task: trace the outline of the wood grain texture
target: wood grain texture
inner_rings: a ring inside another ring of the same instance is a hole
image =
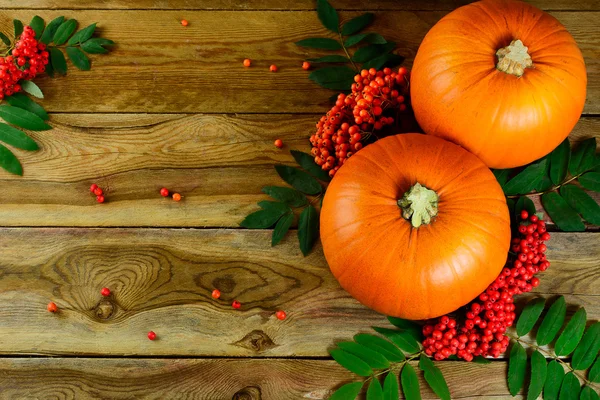
[[[220,113],[225,112],[274,113],[294,113],[321,112],[332,92],[318,87],[307,78],[308,73],[300,68],[303,59],[323,53],[298,47],[293,42],[312,36],[335,36],[322,27],[314,11],[245,11],[185,11],[185,17],[191,24],[185,28],[180,25],[182,11],[106,10],[80,10],[76,16],[82,27],[97,21],[102,35],[116,41],[117,45],[110,55],[93,57],[94,68],[86,73],[71,68],[68,79],[39,78],[39,84],[46,94],[43,104],[49,111],[70,112],[190,112]],[[588,70],[588,93],[584,113],[600,113],[600,56],[598,52],[600,12],[552,12],[574,36],[582,50]],[[407,57],[409,66],[422,39],[431,26],[444,15],[445,11],[379,11],[372,28],[398,44],[396,52]],[[12,29],[12,17],[29,21],[33,12],[28,10],[3,10],[0,14],[0,30],[8,32]],[[48,10],[39,12],[48,20],[66,12]],[[244,68],[241,63],[244,58],[254,59],[253,68]],[[340,13],[343,20],[357,16],[358,12],[349,11]],[[279,65],[279,73],[269,73],[268,67],[272,64]]]
[[[384,317],[362,306],[341,289],[329,271],[320,247],[306,258],[301,255],[292,231],[280,246],[270,248],[270,231],[171,229],[120,229],[4,228],[0,231],[0,335],[0,354],[41,354],[179,356],[241,356],[282,357],[299,356],[324,357],[336,341],[345,340],[360,332],[371,332],[371,325],[390,326]],[[558,294],[566,294],[568,304],[586,306],[589,319],[600,319],[599,287],[600,283],[600,233],[565,234],[557,232],[549,244],[548,256],[553,265],[541,278],[542,283],[535,293],[520,297],[519,305],[534,296],[554,297]],[[278,321],[273,314],[279,308],[289,313],[286,321]],[[45,306],[53,300],[61,311],[57,314],[48,313]],[[152,343],[144,337],[150,329],[157,333],[159,339]],[[217,302],[209,294],[215,287],[222,291],[222,298]],[[112,295],[105,299],[99,294],[102,287],[111,288]],[[230,305],[234,298],[242,303],[241,311],[233,310]]]
[[[33,153],[15,150],[24,166],[24,177],[19,177],[0,170],[0,220],[2,226],[139,226],[236,227],[247,214],[257,208],[256,202],[268,198],[261,194],[261,187],[269,185],[285,185],[272,166],[278,163],[294,164],[289,149],[311,150],[307,139],[320,115],[264,115],[106,114],[56,114],[52,116],[53,131],[31,132],[42,150]],[[591,137],[600,137],[600,118],[582,118],[570,136],[576,141]],[[107,203],[98,205],[88,189],[93,182],[106,189]],[[185,196],[183,202],[177,203],[159,196],[159,189],[164,186]],[[286,145],[281,151],[273,146],[274,138],[281,138]],[[600,194],[596,193],[594,197],[600,201]]]
[[[170,359],[100,359],[78,358],[0,358],[0,382],[3,399],[68,399],[75,398],[98,399],[141,399],[264,400],[327,399],[335,389],[343,383],[358,379],[333,361],[318,360],[228,359],[197,360],[193,359],[174,360]],[[446,379],[453,399],[474,400],[486,399],[505,400],[513,399],[506,385],[507,363],[498,361],[488,365],[460,362],[443,362],[438,364]],[[428,387],[418,371],[420,389],[424,400],[439,399]],[[411,363],[418,370],[417,363]],[[519,394],[516,399],[523,399]]]
[[[0,8],[35,9],[171,9],[194,10],[237,10],[241,11],[254,10],[313,10],[315,6],[314,0],[251,0],[154,0],[95,0],[82,2],[77,0],[21,0],[17,3],[12,0],[0,0]],[[339,10],[452,10],[471,1],[467,0],[444,0],[430,1],[408,0],[365,0],[361,1],[347,0],[330,0],[331,4]],[[600,2],[596,0],[530,0],[526,2],[545,10],[600,10]]]

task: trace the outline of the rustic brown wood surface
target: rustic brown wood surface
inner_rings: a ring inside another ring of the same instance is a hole
[[[302,257],[293,230],[278,247],[270,247],[270,232],[234,229],[264,196],[261,187],[281,183],[272,164],[293,162],[289,149],[308,150],[307,138],[332,93],[313,84],[299,65],[307,57],[326,53],[297,47],[293,42],[312,36],[334,37],[319,24],[312,1],[174,0],[0,0],[0,31],[11,32],[13,17],[28,21],[37,13],[48,21],[58,15],[76,18],[82,27],[96,21],[102,34],[118,43],[108,56],[93,56],[93,70],[83,73],[70,66],[68,77],[37,79],[46,96],[42,103],[51,114],[52,131],[30,133],[40,145],[40,152],[15,151],[25,167],[23,178],[0,171],[0,399],[26,399],[325,399],[341,384],[358,378],[329,360],[328,353],[335,343],[376,326],[390,326],[384,317],[361,306],[341,289],[329,272],[320,247],[307,257]],[[552,299],[565,294],[571,315],[579,305],[587,308],[589,319],[600,320],[600,232],[554,233],[547,250],[552,263],[535,292],[519,298],[518,306],[537,296]],[[373,29],[398,43],[397,53],[406,56],[409,67],[424,34],[443,14],[469,1],[330,0],[345,21],[367,9],[376,13]],[[581,47],[588,70],[588,94],[583,117],[570,136],[574,141],[600,136],[600,0],[531,0],[533,4],[548,11],[566,25]],[[484,365],[451,361],[439,363],[454,399],[511,399],[506,383],[506,360]],[[87,190],[93,181],[107,189],[107,204],[97,204]],[[160,197],[157,191],[164,185],[185,195],[180,204]],[[52,315],[44,309],[49,301],[56,302],[61,312]],[[289,318],[278,322],[272,312],[284,308]],[[424,400],[437,398],[420,380]],[[218,302],[209,296],[215,286],[224,294]],[[235,298],[243,303],[241,311],[231,310],[230,301]],[[274,138],[282,138],[286,146],[280,151],[272,145]],[[241,61],[247,57],[255,60],[251,69],[242,68]],[[145,339],[149,329],[158,333],[156,342]],[[114,293],[102,299],[100,289],[106,286]],[[267,71],[273,62],[281,68],[277,74]],[[185,28],[178,22],[185,17],[191,24]]]
[[[297,47],[294,42],[312,36],[336,37],[322,27],[314,11],[220,11],[82,10],[75,13],[82,27],[97,21],[103,36],[118,42],[110,57],[93,57],[94,68],[89,72],[71,71],[69,77],[53,81],[49,78],[39,78],[40,86],[47,94],[43,104],[50,111],[57,112],[252,113],[293,113],[322,112],[331,94],[328,90],[318,88],[307,78],[308,72],[300,68],[303,59],[327,52]],[[551,13],[566,26],[577,41],[585,58],[588,75],[588,94],[584,113],[600,114],[600,59],[598,55],[600,12],[584,12],[558,11]],[[432,25],[445,15],[446,11],[377,11],[373,29],[399,44],[396,52],[407,57],[409,66],[422,39]],[[0,15],[0,29],[8,33],[12,28],[12,17],[29,21],[34,10],[5,10]],[[47,20],[68,12],[47,10],[41,12]],[[254,59],[253,68],[242,68],[241,61],[246,58]],[[356,11],[341,12],[343,21],[360,14]],[[268,69],[271,64],[277,64],[280,72],[270,73]],[[191,22],[187,28],[180,25],[181,17]]]

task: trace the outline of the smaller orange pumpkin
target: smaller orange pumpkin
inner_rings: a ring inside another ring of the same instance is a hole
[[[339,171],[327,189],[321,213],[321,238],[326,259],[332,272],[343,288],[362,303],[383,314],[415,320],[436,317],[455,310],[469,302],[484,290],[498,275],[505,264],[510,243],[510,219],[504,195],[494,176],[481,160],[457,145],[436,137],[418,134],[403,134],[382,139],[358,152]]]

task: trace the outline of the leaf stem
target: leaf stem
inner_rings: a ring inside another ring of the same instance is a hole
[[[509,338],[518,342],[530,348],[538,351],[546,356],[555,360],[565,366],[579,378],[584,381],[584,384],[591,387],[596,386],[596,384],[590,381],[584,376],[575,369],[571,367],[570,363],[566,362],[551,352],[544,349],[537,345],[531,345],[531,343],[525,342],[521,338],[517,336],[513,336],[509,334],[504,334]]]
[[[407,363],[411,361],[420,356],[423,352],[423,350],[421,350],[402,361],[395,364],[394,364],[388,368],[382,370],[377,373],[372,374],[371,376],[366,379],[365,379],[364,383],[366,383],[375,378],[384,374],[396,371],[402,369],[403,366]]]
[[[356,65],[350,56],[344,44],[343,38],[341,32],[339,32],[340,42],[345,53],[348,59],[351,63],[355,71],[358,73],[359,71]]]
[[[543,195],[554,191],[559,189],[563,186],[575,180],[588,171],[585,171],[581,173],[568,179],[553,187],[544,191],[541,191],[530,193],[516,195],[512,195],[506,196],[508,199],[512,199],[517,198],[524,196]]]

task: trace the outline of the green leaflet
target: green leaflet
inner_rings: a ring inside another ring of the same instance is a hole
[[[284,165],[276,165],[275,168],[280,177],[286,182],[296,189],[305,194],[314,195],[321,193],[322,189],[318,181],[313,177],[307,173],[297,168]]]
[[[16,19],[14,19],[13,22],[14,28],[14,32],[15,38],[18,38],[22,33],[24,28],[23,24],[20,20]]]
[[[64,44],[75,31],[77,27],[77,22],[75,19],[71,19],[65,21],[57,28],[55,33],[53,39],[54,44],[58,46]]]
[[[565,374],[564,370],[561,364],[557,360],[552,360],[547,366],[547,375],[543,391],[545,400],[557,400],[562,382]]]
[[[581,231],[585,231],[585,226],[580,217],[557,192],[551,192],[541,196],[542,204],[550,217],[557,226],[563,231],[570,232]]]
[[[371,368],[376,369],[381,369],[389,367],[390,365],[389,361],[381,354],[375,351],[370,348],[355,342],[351,341],[337,343],[337,346],[341,349],[358,357],[367,363]]]
[[[574,369],[579,370],[585,370],[589,368],[600,351],[600,322],[596,322],[588,328],[579,344],[573,354],[571,364]]]
[[[600,381],[600,354],[596,359],[596,360],[590,369],[588,373],[588,379],[593,382],[599,383]]]
[[[368,61],[362,64],[362,68],[367,69],[374,68],[378,70],[384,67],[392,67],[396,66],[400,64],[404,61],[404,57],[394,54],[384,54]]]
[[[543,390],[547,375],[547,363],[545,357],[537,350],[532,353],[531,359],[531,375],[529,387],[527,394],[527,400],[536,400]]]
[[[418,379],[414,368],[408,363],[403,366],[400,376],[402,390],[406,399],[409,400],[421,400],[421,396],[420,392]]]
[[[354,340],[359,343],[376,351],[386,357],[389,361],[394,362],[399,362],[404,360],[405,358],[404,354],[401,352],[399,348],[390,342],[380,337],[368,334],[358,334],[354,336]]]
[[[591,190],[596,192],[600,192],[600,172],[590,172],[580,176],[578,180],[582,187],[586,189]]]
[[[0,167],[13,174],[19,175],[23,175],[22,167],[19,161],[9,149],[4,146],[0,144]]]
[[[67,44],[71,46],[79,43],[84,42],[91,38],[94,32],[96,27],[96,23],[94,23],[80,30],[76,33],[68,40]]]
[[[416,353],[420,350],[420,346],[414,336],[408,331],[397,330],[377,327],[372,327],[375,331],[383,335],[395,344],[401,349],[410,354]]]
[[[442,400],[450,400],[450,393],[446,382],[441,372],[427,356],[423,354],[421,354],[419,362],[419,367],[424,373],[424,377],[426,381],[430,387],[438,397]]]
[[[319,166],[314,162],[314,158],[310,154],[306,153],[296,150],[291,150],[290,152],[294,158],[296,162],[300,165],[300,167],[316,178],[326,182],[329,182],[331,179],[327,171],[325,171]]]
[[[383,400],[383,391],[381,385],[377,379],[372,379],[369,385],[367,392],[366,400]]]
[[[327,0],[317,0],[317,14],[319,19],[322,23],[324,27],[338,34],[339,24],[339,17],[335,9],[331,6]]]
[[[548,344],[553,341],[560,329],[563,325],[566,314],[566,304],[564,296],[560,296],[552,305],[543,319],[536,336],[537,345],[543,346]]]
[[[352,58],[355,62],[363,63],[381,55],[388,53],[394,49],[396,45],[396,42],[388,42],[384,44],[373,44],[363,47],[362,47],[355,52]]]
[[[11,41],[4,33],[0,32],[0,39],[6,46],[10,46],[11,45]]]
[[[581,388],[579,381],[573,372],[568,372],[565,376],[563,380],[559,394],[559,400],[579,400],[579,395]]]
[[[312,205],[308,205],[302,212],[300,215],[298,225],[298,233],[297,231],[301,251],[305,257],[310,252],[318,238],[319,228],[319,219],[317,211]]]
[[[21,108],[8,105],[0,105],[0,117],[9,123],[25,129],[37,131],[47,130],[52,129],[51,126],[47,125],[40,117],[33,113]]]
[[[248,215],[240,224],[240,226],[251,229],[264,229],[272,227],[283,215],[291,211],[288,207],[280,203],[268,202],[259,202],[262,209]],[[269,205],[266,203],[274,203],[273,205]]]
[[[576,211],[581,214],[582,217],[591,224],[600,225],[600,205],[583,190],[580,187],[573,184],[571,184],[560,187],[560,194],[571,207]]]
[[[297,190],[292,188],[275,186],[267,186],[262,189],[263,193],[264,193],[275,199],[292,207],[300,207],[309,203],[306,196]]]
[[[559,356],[566,356],[573,352],[583,336],[587,316],[585,308],[580,308],[573,316],[567,324],[565,328],[558,338],[554,346],[556,355]]]
[[[571,174],[575,176],[580,174],[592,168],[594,162],[596,146],[596,142],[595,138],[590,138],[582,142],[572,151],[568,169]]]
[[[81,70],[85,71],[90,70],[91,64],[89,59],[80,49],[76,47],[72,47],[68,46],[65,50],[69,58],[75,67]]]
[[[501,187],[504,187],[512,171],[512,169],[493,169],[492,171],[497,180]]]
[[[527,361],[527,355],[524,349],[520,343],[516,342],[512,346],[509,357],[508,378],[508,385],[511,395],[516,396],[523,386],[525,377],[525,373]]]
[[[354,81],[355,71],[346,66],[331,66],[320,68],[310,73],[309,78],[311,80],[325,88],[337,90],[350,90],[351,86]]]
[[[372,13],[366,13],[354,18],[347,22],[343,24],[341,31],[342,35],[346,36],[348,35],[352,35],[360,31],[370,24],[374,19],[375,15]]]
[[[569,162],[570,158],[570,143],[568,139],[566,139],[549,155],[550,161],[550,166],[549,175],[554,185],[558,185],[565,179],[568,169]]]
[[[330,351],[331,355],[338,364],[350,371],[360,376],[369,376],[372,374],[372,370],[366,362],[355,356],[351,354],[340,349],[335,349]]]
[[[386,377],[384,381],[383,392],[383,400],[397,400],[399,397],[399,386],[398,379],[393,373],[389,372]]]
[[[527,194],[533,190],[543,177],[546,170],[548,160],[545,158],[531,164],[506,183],[503,188],[506,195]]]
[[[0,123],[0,141],[10,145],[17,148],[29,151],[34,151],[39,149],[37,143],[22,131],[4,123]]]
[[[40,88],[32,81],[28,80],[24,80],[22,81],[21,82],[21,86],[24,91],[37,98],[41,99],[45,98]]]
[[[532,300],[525,306],[518,319],[516,326],[516,331],[519,336],[523,336],[530,332],[533,327],[538,320],[541,314],[544,309],[545,303],[545,298],[537,298]]]
[[[328,38],[309,38],[298,41],[294,44],[303,47],[318,49],[329,50],[338,50],[342,49],[341,43],[334,39]]]
[[[356,398],[360,392],[364,382],[351,382],[353,383],[348,383],[342,386],[337,390],[334,393],[328,400],[351,400]]]
[[[277,223],[273,231],[272,235],[272,239],[271,246],[275,246],[283,239],[285,235],[289,230],[292,224],[294,217],[294,213],[287,213],[282,216]]]
[[[53,70],[62,75],[66,75],[67,69],[66,60],[63,54],[59,49],[54,47],[49,47],[50,55],[50,61],[52,65]]]
[[[597,400],[600,398],[599,397],[595,390],[588,386],[586,386],[581,391],[579,399],[582,400]]]
[[[358,34],[348,37],[344,43],[344,47],[351,47],[358,44],[362,42],[373,44],[383,44],[387,43],[385,38],[379,34],[375,33],[364,33],[362,34]]]
[[[44,30],[41,36],[40,42],[41,42],[47,45],[51,42],[59,26],[63,23],[64,19],[64,16],[59,16],[53,20],[49,23],[48,24]]]
[[[111,46],[115,44],[112,40],[101,38],[92,38],[80,44],[82,50],[90,54],[104,54],[110,51],[103,46]]]
[[[49,119],[49,117],[44,108],[32,100],[26,95],[22,93],[16,93],[4,99],[10,104],[10,105],[16,107],[24,109],[35,114],[43,120],[45,121]]]
[[[313,63],[346,63],[350,61],[347,57],[339,55],[327,55],[322,57],[316,58],[310,58],[306,60],[309,61]]]
[[[40,17],[36,15],[37,16],[34,16],[29,24],[29,25],[35,32],[35,38],[38,39],[40,38],[43,32],[45,25],[45,24],[44,20]]]

